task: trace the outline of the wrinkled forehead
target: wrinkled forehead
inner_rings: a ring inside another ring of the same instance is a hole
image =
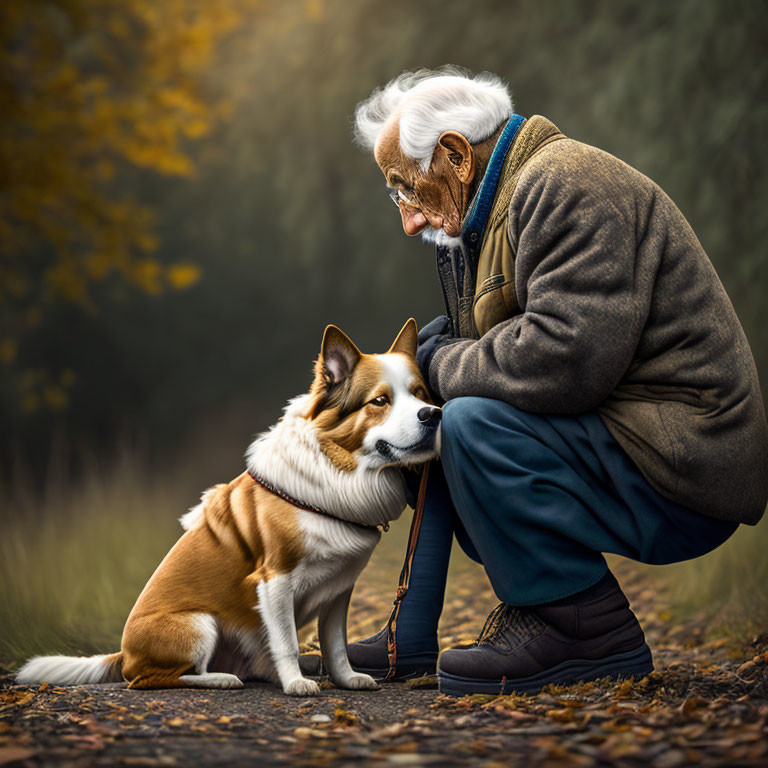
[[[394,116],[381,130],[374,146],[374,157],[378,165],[383,169],[385,169],[399,163],[401,159],[401,155],[399,139],[399,116]]]
[[[414,174],[418,175],[420,167],[417,161],[404,155],[400,147],[399,118],[396,116],[383,127],[374,147],[374,157],[378,165],[389,181],[389,174],[393,171],[410,179]]]
[[[413,358],[400,353],[391,353],[378,356],[381,366],[383,379],[391,388],[394,395],[408,393],[415,383],[421,384],[422,380],[419,370]]]

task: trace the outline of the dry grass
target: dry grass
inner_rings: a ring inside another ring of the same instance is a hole
[[[0,664],[13,665],[34,653],[93,653],[119,649],[122,625],[140,590],[180,531],[176,519],[184,510],[186,494],[175,483],[151,483],[137,461],[129,454],[108,471],[91,470],[77,487],[71,489],[56,481],[48,483],[42,496],[18,483],[0,505],[3,533],[0,546]],[[194,503],[194,491],[185,504]]]
[[[683,612],[704,612],[712,615],[711,630],[714,634],[762,635],[768,632],[768,594],[765,587],[768,582],[768,514],[756,527],[742,525],[724,545],[705,556],[692,561],[664,567],[662,571],[669,590],[669,595],[677,610]]]

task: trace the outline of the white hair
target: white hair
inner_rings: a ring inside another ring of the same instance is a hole
[[[486,72],[475,76],[461,68],[450,66],[435,70],[420,70],[416,72],[405,72],[374,92],[357,106],[355,113],[355,137],[358,143],[369,151],[373,151],[381,131],[398,115],[400,147],[405,155],[417,161],[425,173],[429,170],[434,150],[440,135],[447,130],[458,131],[473,145],[490,137],[513,112],[513,101],[506,85],[498,76]]]
[[[461,236],[452,237],[447,234],[443,228],[435,229],[427,227],[420,233],[422,241],[426,243],[449,248],[454,249],[458,248],[464,251],[464,245]]]

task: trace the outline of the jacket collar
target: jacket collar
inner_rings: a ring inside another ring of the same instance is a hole
[[[512,178],[528,159],[543,146],[553,140],[564,137],[557,127],[546,118],[536,114],[527,120],[518,115],[512,115],[505,127],[494,148],[486,170],[462,226],[461,237],[465,245],[480,245],[497,196],[500,179],[503,186],[507,179]]]
[[[509,150],[520,128],[527,121],[522,116],[513,114],[508,121],[495,145],[485,172],[462,226],[461,237],[464,242],[477,242],[484,232],[495,196],[502,169]]]

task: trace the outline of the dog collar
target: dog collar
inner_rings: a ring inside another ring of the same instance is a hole
[[[344,519],[330,513],[316,506],[295,498],[270,483],[258,475],[249,468],[248,473],[253,480],[268,491],[294,506],[362,529],[373,531],[380,528],[376,525],[370,525],[354,521]],[[389,530],[389,523],[385,523],[380,527],[385,532]]]

